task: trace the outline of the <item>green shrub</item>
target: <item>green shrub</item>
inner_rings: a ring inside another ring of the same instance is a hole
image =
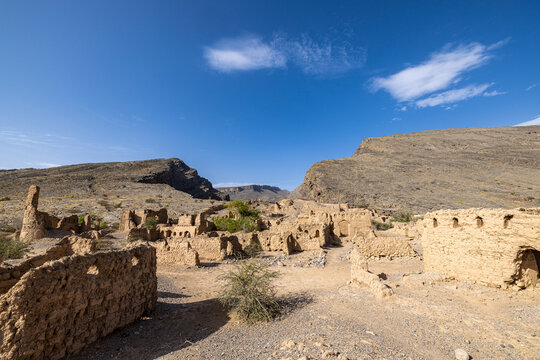
[[[28,245],[18,240],[4,237],[0,237],[0,259],[17,259],[22,258],[24,254],[28,251]]]
[[[400,213],[399,216],[394,218],[389,221],[394,222],[400,222],[407,223],[415,220],[415,219],[413,215],[409,213]]]
[[[234,314],[243,322],[247,324],[253,324],[258,322],[269,321],[275,317],[279,309],[279,305],[276,300],[274,288],[274,280],[279,276],[278,272],[270,270],[267,265],[253,260],[249,261],[244,260],[240,262],[236,269],[225,274],[220,278],[223,285],[221,293],[219,298],[222,304],[229,308],[230,313]]]
[[[376,227],[377,230],[383,230],[381,231],[387,230],[393,228],[393,225],[390,223],[385,223],[377,221],[372,219],[371,222],[372,225]]]
[[[8,197],[2,197],[1,199],[0,197],[0,202],[3,201],[8,201],[11,199]]]
[[[122,206],[122,202],[120,202],[115,205],[116,208],[120,208]]]
[[[250,232],[255,230],[259,230],[257,226],[257,219],[249,217],[243,217],[239,219],[232,219],[228,217],[216,217],[212,218],[217,230],[222,231],[227,231],[232,233],[241,231],[245,231]]]
[[[157,220],[154,218],[147,218],[145,221],[144,227],[151,230],[152,229],[156,229],[157,225]]]
[[[84,222],[84,217],[86,216],[82,215],[79,215],[78,218],[78,225],[81,226],[82,226]]]
[[[108,227],[107,223],[106,222],[102,220],[102,221],[99,222],[99,227],[100,229],[104,229]]]
[[[226,207],[230,209],[231,214],[227,217],[215,217],[212,219],[218,230],[231,232],[246,231],[251,232],[249,231],[259,230],[257,226],[257,221],[260,217],[260,211],[253,209],[250,204],[240,200],[228,202]],[[231,218],[232,214],[236,218]]]
[[[240,200],[237,200],[227,203],[226,207],[230,209],[234,214],[236,214],[241,217],[250,217],[258,219],[260,215],[260,211],[256,210],[251,207],[251,205],[244,201]]]

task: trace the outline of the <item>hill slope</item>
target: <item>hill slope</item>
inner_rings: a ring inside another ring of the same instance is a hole
[[[245,185],[247,186],[228,187],[224,187],[218,188],[221,192],[229,196],[231,200],[238,200],[259,199],[267,201],[277,201],[281,200],[285,198],[289,195],[289,191],[281,189],[278,187],[266,185]]]
[[[24,207],[24,201],[29,185],[35,184],[41,187],[39,209],[59,215],[90,213],[114,215],[106,221],[116,221],[123,208],[134,208],[138,207],[155,208],[168,206],[169,210],[181,212],[208,206],[207,202],[197,199],[221,199],[222,194],[217,191],[208,180],[199,176],[196,170],[191,168],[178,158],[140,161],[81,164],[42,169],[0,170],[0,198],[8,196],[9,200],[0,202],[0,228],[7,226],[19,227]]]
[[[315,163],[307,172],[303,184],[290,194],[292,198],[302,198],[331,203],[344,202],[390,211],[410,211],[419,213],[442,208],[495,207],[513,208],[523,206],[540,206],[540,126],[521,127],[478,128],[435,130],[365,139],[355,153],[349,157]]]

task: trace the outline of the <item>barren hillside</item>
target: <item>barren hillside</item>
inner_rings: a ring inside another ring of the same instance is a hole
[[[18,228],[22,218],[25,197],[29,186],[33,184],[41,186],[40,204],[38,208],[56,215],[79,214],[90,212],[106,216],[106,221],[116,222],[123,208],[132,208],[141,207],[152,208],[167,207],[172,211],[188,211],[192,209],[199,209],[209,205],[209,199],[220,200],[222,196],[207,179],[200,177],[195,169],[189,167],[183,161],[174,158],[139,161],[81,164],[42,169],[0,170],[0,197],[5,201],[0,201],[0,228],[13,227]]]
[[[528,207],[540,205],[540,126],[523,127],[475,128],[435,130],[365,139],[355,153],[349,157],[315,163],[307,172],[303,184],[290,195],[295,198],[302,198],[331,203],[344,202],[390,211],[410,211],[419,213],[443,208],[494,207],[513,208],[523,206]]]

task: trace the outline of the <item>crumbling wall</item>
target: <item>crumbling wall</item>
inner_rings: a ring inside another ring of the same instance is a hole
[[[25,273],[16,284],[0,297],[0,359],[59,359],[78,352],[87,345],[119,328],[136,320],[144,314],[153,311],[157,298],[156,257],[154,247],[140,246],[132,249],[64,257],[59,260],[48,262]]]
[[[388,232],[370,231],[367,236],[357,235],[353,240],[353,242],[356,246],[360,254],[368,258],[373,257],[402,257],[409,256],[411,257],[416,255],[411,246],[409,238]]]
[[[422,223],[423,230],[422,241],[425,271],[439,273],[459,279],[499,287],[506,287],[510,284],[515,284],[521,287],[528,287],[523,275],[526,271],[523,256],[528,251],[540,251],[540,208],[533,209],[516,209],[512,210],[492,209],[443,210],[426,214]]]
[[[350,259],[351,263],[351,282],[354,284],[359,284],[367,286],[374,295],[380,298],[382,298],[393,295],[393,290],[386,284],[382,280],[378,275],[369,271],[367,262],[365,257],[359,252],[357,247],[355,246],[352,251]]]
[[[198,252],[192,248],[190,244],[187,240],[179,239],[168,239],[149,244],[155,247],[158,263],[177,265],[198,266],[200,263]]]
[[[94,251],[96,247],[95,241],[77,236],[73,235],[64,237],[57,243],[49,248],[42,254],[34,256],[25,260],[21,263],[16,265],[12,265],[1,263],[0,268],[0,294],[7,292],[12,286],[16,284],[23,275],[31,269],[41,266],[47,261],[56,260],[62,257],[77,254],[81,254]]]

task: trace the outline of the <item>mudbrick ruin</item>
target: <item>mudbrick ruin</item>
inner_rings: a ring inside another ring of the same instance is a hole
[[[108,231],[99,226],[92,213],[59,217],[38,210],[40,187],[31,185],[28,192],[21,230],[11,235],[32,246],[32,253],[19,260],[4,261],[0,266],[0,359],[58,359],[81,353],[87,359],[84,349],[119,329],[125,328],[152,314],[158,301],[158,273],[168,274],[179,267],[202,282],[212,264],[232,265],[251,247],[255,246],[265,253],[264,262],[282,269],[309,268],[325,271],[334,251],[340,252],[340,259],[347,264],[347,277],[339,286],[350,286],[350,294],[360,291],[372,305],[385,307],[419,287],[455,283],[461,286],[483,286],[497,292],[531,291],[538,298],[540,253],[540,208],[439,210],[401,222],[373,210],[352,207],[346,204],[327,204],[298,199],[275,202],[255,201],[249,203],[261,214],[253,231],[230,232],[216,230],[215,217],[234,219],[236,215],[221,201],[202,211],[171,215],[167,209],[126,209],[120,215],[117,229]],[[521,354],[530,354],[539,349],[533,341],[523,340],[531,350],[524,350]],[[284,344],[276,354],[292,354],[293,344]],[[338,358],[339,353],[321,352],[321,358]],[[397,266],[404,267],[398,278],[390,272]],[[291,263],[303,256],[310,256],[303,262]],[[333,295],[339,298],[342,289]]]

